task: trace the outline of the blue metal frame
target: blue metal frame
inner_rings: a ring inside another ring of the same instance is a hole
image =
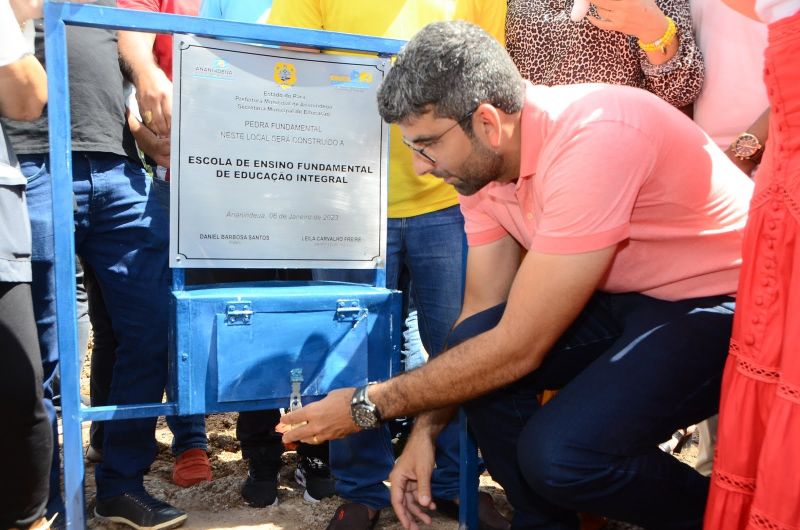
[[[73,227],[71,133],[66,32],[66,25],[165,33],[188,33],[207,37],[238,40],[271,45],[298,45],[327,50],[345,50],[375,53],[382,57],[397,54],[404,41],[322,31],[243,23],[167,14],[152,13],[91,5],[53,2],[48,0],[44,6],[46,57],[49,97],[48,111],[53,215],[55,220],[54,243],[55,255],[62,258],[55,261],[56,321],[57,342],[60,354],[63,432],[65,501],[67,529],[85,528],[84,473],[81,422],[89,420],[105,420],[173,415],[179,411],[175,402],[122,406],[85,407],[80,404],[80,363],[77,348],[75,273]],[[477,492],[475,478],[475,448],[464,427],[462,439],[461,528],[477,528]],[[176,290],[183,290],[183,270],[174,269],[173,285]],[[375,286],[385,286],[385,270],[376,271]]]

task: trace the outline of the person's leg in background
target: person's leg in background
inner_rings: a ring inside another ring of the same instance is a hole
[[[390,505],[388,490],[383,482],[388,476],[394,464],[394,452],[391,440],[392,436],[388,424],[384,424],[375,429],[364,430],[330,442],[330,467],[335,480],[336,493],[348,502],[338,508],[328,528],[334,528],[337,520],[343,525],[356,524],[351,528],[368,528],[376,519],[378,511]],[[402,237],[402,219],[389,218],[388,223],[386,261],[386,288],[402,290],[405,298],[409,291],[399,284],[401,277],[404,258],[404,243]],[[313,270],[314,280],[342,281],[371,284],[375,276],[372,270]],[[407,308],[407,301],[402,305]]]
[[[100,286],[91,267],[87,265],[84,268],[84,281],[87,293],[89,313],[93,332],[93,343],[90,378],[90,401],[93,407],[107,405],[118,344],[112,326]],[[207,455],[207,440],[205,430],[205,418],[203,415],[167,417],[167,423],[173,435],[172,452],[179,460],[183,454],[183,460],[187,465],[181,466],[178,460],[173,470],[173,482],[184,487],[203,481],[211,480],[211,471]],[[102,459],[103,422],[92,422],[90,433],[90,444],[87,450],[87,459],[98,464]],[[169,200],[169,183],[153,179],[151,195],[161,208],[168,208]],[[187,453],[193,449],[201,450]]]
[[[0,438],[0,451],[8,456],[0,485],[0,528],[26,528],[44,516],[48,499],[48,488],[52,449],[52,430],[42,402],[43,397],[41,363],[29,283],[0,282],[0,342],[3,346],[2,371],[0,378],[0,415],[3,419],[6,434]]]
[[[58,349],[56,339],[54,256],[53,237],[54,233],[52,213],[51,178],[47,165],[48,159],[47,155],[19,155],[20,168],[27,180],[26,197],[31,226],[32,246],[32,274],[31,291],[42,362],[43,402],[52,430],[53,446],[50,474],[49,497],[46,516],[51,517],[57,513],[64,514],[64,504],[60,489],[60,459],[57,440],[58,434],[56,412],[53,400],[53,380],[58,369]]]
[[[206,432],[205,415],[199,414],[188,416],[167,416],[166,421],[168,426],[173,435],[171,450],[175,460],[171,478],[172,482],[182,487],[188,487],[203,481],[212,481],[212,472],[208,456],[208,442]],[[169,201],[170,183],[154,177],[151,181],[152,189],[151,193],[157,206],[160,206],[168,218],[169,214]],[[172,399],[171,391],[168,387],[168,398]]]
[[[278,476],[282,463],[282,455],[285,449],[280,436],[273,428],[280,422],[280,410],[244,411],[239,413],[236,426],[237,438],[241,442],[243,457],[248,463],[248,475],[241,489],[242,497],[248,505],[259,508],[278,504],[277,492]],[[304,500],[313,503],[334,494],[334,482],[330,473],[327,442],[316,447],[301,443],[297,446],[298,466],[295,472],[295,480],[304,487]],[[306,269],[209,269],[194,272],[188,283],[224,283],[278,281],[306,281],[311,279],[310,271]]]
[[[406,249],[405,262],[410,273],[411,294],[417,314],[417,324],[421,341],[429,355],[434,356],[441,352],[453,324],[460,313],[464,288],[464,256],[466,249],[463,217],[457,205],[445,209],[405,219],[404,235]],[[432,492],[435,498],[445,500],[458,499],[459,446],[457,422],[452,422],[442,432],[437,440],[436,468],[432,478]]]
[[[118,344],[114,335],[110,318],[107,311],[101,290],[91,266],[84,264],[84,282],[87,294],[89,313],[93,337],[93,344],[90,363],[90,402],[92,406],[102,406],[107,405]],[[102,451],[105,422],[98,422],[92,421],[90,429],[90,443],[87,449],[87,459],[98,464],[102,459]]]
[[[161,402],[167,379],[167,333],[169,317],[168,216],[151,195],[151,182],[137,162],[116,155],[97,153],[73,153],[73,186],[78,206],[76,217],[76,248],[87,265],[92,267],[112,325],[113,335],[118,343],[108,398],[108,405],[123,405]],[[104,425],[103,460],[95,469],[97,492],[96,515],[105,518],[124,519],[137,526],[176,525],[185,520],[186,514],[149,495],[144,488],[143,478],[156,456],[155,418],[109,421]]]
[[[248,465],[248,476],[242,487],[241,494],[247,504],[254,507],[276,506],[278,502],[277,496],[278,478],[281,466],[281,459],[284,449],[280,434],[276,433],[274,427],[280,422],[280,414],[278,410],[245,411],[239,414],[236,426],[236,435],[241,444],[242,456]]]
[[[79,357],[82,361],[82,366],[88,361],[88,346],[91,327],[88,303],[88,295],[84,281],[85,274],[80,259],[76,255],[76,304],[77,326],[77,344]]]
[[[90,319],[88,311],[88,302],[86,289],[84,283],[84,271],[80,259],[76,256],[75,268],[76,272],[76,307],[77,329],[77,346],[79,357],[82,361],[82,363],[86,363],[88,352],[88,344],[90,332]],[[60,414],[61,399],[60,380],[60,370],[57,370],[53,381],[54,403]],[[81,395],[81,401],[88,405],[88,403]]]
[[[247,411],[239,413],[236,428],[236,435],[241,444],[243,458],[248,463],[248,476],[241,490],[242,497],[249,506],[260,507],[277,505],[278,476],[282,465],[282,455],[285,449],[280,434],[275,431],[275,426],[280,422],[280,411],[274,410]],[[300,443],[297,448],[298,467],[295,471],[295,478],[299,484],[305,487],[304,498],[307,502],[315,503],[334,494],[334,483],[328,467],[328,443],[315,446]]]
[[[410,285],[408,269],[404,268],[398,284],[406,286],[410,296],[403,296],[403,305],[401,314],[406,316],[403,323],[400,358],[402,370],[410,370],[418,367],[427,362],[428,357],[419,334],[418,325],[418,317],[415,305],[410,293],[413,289]],[[413,417],[400,417],[388,421],[395,457],[397,457],[402,453],[413,426]]]
[[[44,518],[49,496],[48,489],[53,440],[51,425],[43,404],[42,367],[30,285],[31,276],[30,261],[31,245],[24,184],[0,185],[0,346],[0,415],[4,422],[4,433],[0,438],[0,451],[7,456],[0,485],[0,528],[43,528]]]

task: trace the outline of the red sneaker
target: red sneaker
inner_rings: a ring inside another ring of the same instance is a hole
[[[172,475],[172,482],[181,487],[188,487],[203,481],[212,481],[212,475],[210,463],[205,450],[199,448],[195,448],[186,451],[177,456]]]

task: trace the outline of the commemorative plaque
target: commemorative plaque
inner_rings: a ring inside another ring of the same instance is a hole
[[[374,57],[301,52],[178,35],[174,39],[174,84],[171,165],[171,225],[170,254],[172,267],[269,268],[373,268],[381,265],[385,253],[388,132],[377,111],[376,92],[390,61]]]

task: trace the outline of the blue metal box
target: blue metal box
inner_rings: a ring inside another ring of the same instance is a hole
[[[180,414],[249,410],[286,407],[291,390],[289,371],[300,367],[303,372],[302,395],[304,400],[313,400],[336,388],[364,385],[369,381],[386,379],[398,371],[401,327],[401,297],[399,292],[369,285],[334,282],[272,282],[221,284],[191,287],[173,293],[175,308],[171,331],[172,389],[179,389],[176,397]]]

